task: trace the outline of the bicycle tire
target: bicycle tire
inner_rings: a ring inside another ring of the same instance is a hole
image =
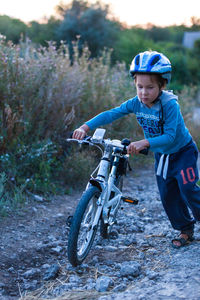
[[[73,217],[70,229],[68,240],[68,258],[70,263],[74,266],[80,265],[87,256],[92,246],[96,233],[98,225],[94,228],[92,225],[92,223],[96,214],[98,207],[96,203],[99,196],[100,196],[100,192],[97,187],[91,186],[84,192],[80,200]],[[81,229],[83,231],[83,235],[82,233]]]
[[[100,235],[105,239],[109,238],[109,233],[110,235],[111,228],[109,228],[108,224],[105,224],[103,218],[101,218],[100,223]],[[123,176],[119,175],[116,180],[116,185],[120,190],[121,191],[122,191],[123,185]],[[114,192],[111,193],[111,198],[114,197]]]

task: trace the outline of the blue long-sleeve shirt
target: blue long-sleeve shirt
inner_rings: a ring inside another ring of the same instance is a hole
[[[124,102],[120,106],[107,111],[101,113],[97,115],[97,116],[86,122],[90,129],[94,129],[98,127],[112,122],[122,117],[131,113],[135,114],[138,122],[143,129],[145,138],[149,141],[150,148],[153,152],[157,152],[167,154],[175,153],[181,148],[185,146],[192,138],[188,130],[185,125],[180,109],[179,105],[177,101],[178,97],[171,92],[167,91],[163,91],[160,97],[160,101],[157,101],[154,105],[150,108],[141,102],[137,96]],[[161,126],[159,125],[159,121],[161,118],[161,106],[160,102],[161,100],[163,108],[164,130],[163,135],[161,131]]]

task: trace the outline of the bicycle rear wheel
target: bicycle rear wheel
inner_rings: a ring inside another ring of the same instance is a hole
[[[100,223],[100,234],[104,239],[108,238],[112,228],[112,226],[110,226],[107,224],[105,224],[103,218],[101,218]],[[116,178],[116,183],[115,185],[120,189],[118,190],[122,191],[123,185],[123,177],[124,176],[120,175]],[[111,194],[110,198],[113,198],[115,195],[114,191],[113,193],[112,191]],[[115,216],[116,218],[116,215]]]
[[[97,200],[100,196],[100,192],[97,187],[91,186],[84,192],[81,198],[74,214],[70,228],[69,236],[68,241],[68,258],[70,262],[74,267],[81,264],[88,254],[90,250],[94,240],[97,229],[98,224],[95,226],[93,226],[94,219],[96,215],[98,207],[97,204]]]

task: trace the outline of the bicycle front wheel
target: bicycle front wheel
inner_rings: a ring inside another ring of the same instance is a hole
[[[88,254],[90,250],[94,240],[97,229],[98,223],[95,227],[93,223],[98,209],[97,200],[100,196],[100,192],[97,187],[91,186],[84,192],[81,198],[77,207],[71,223],[68,241],[68,258],[70,262],[74,267],[81,264]]]

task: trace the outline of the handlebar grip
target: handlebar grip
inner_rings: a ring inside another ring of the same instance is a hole
[[[92,137],[87,135],[81,140],[79,140],[83,142],[86,141],[86,142],[90,140],[91,138]],[[69,134],[69,139],[73,139],[73,135],[74,131],[71,131]],[[76,140],[76,139],[75,138],[75,140]],[[78,141],[78,140],[77,139],[77,141]]]
[[[73,137],[74,131],[71,131],[69,134],[69,138],[72,139]],[[92,137],[91,136],[85,135],[86,136],[82,139],[85,140],[89,140],[87,139]]]
[[[142,150],[138,153],[145,155],[148,155],[149,149],[150,148],[146,148]]]

